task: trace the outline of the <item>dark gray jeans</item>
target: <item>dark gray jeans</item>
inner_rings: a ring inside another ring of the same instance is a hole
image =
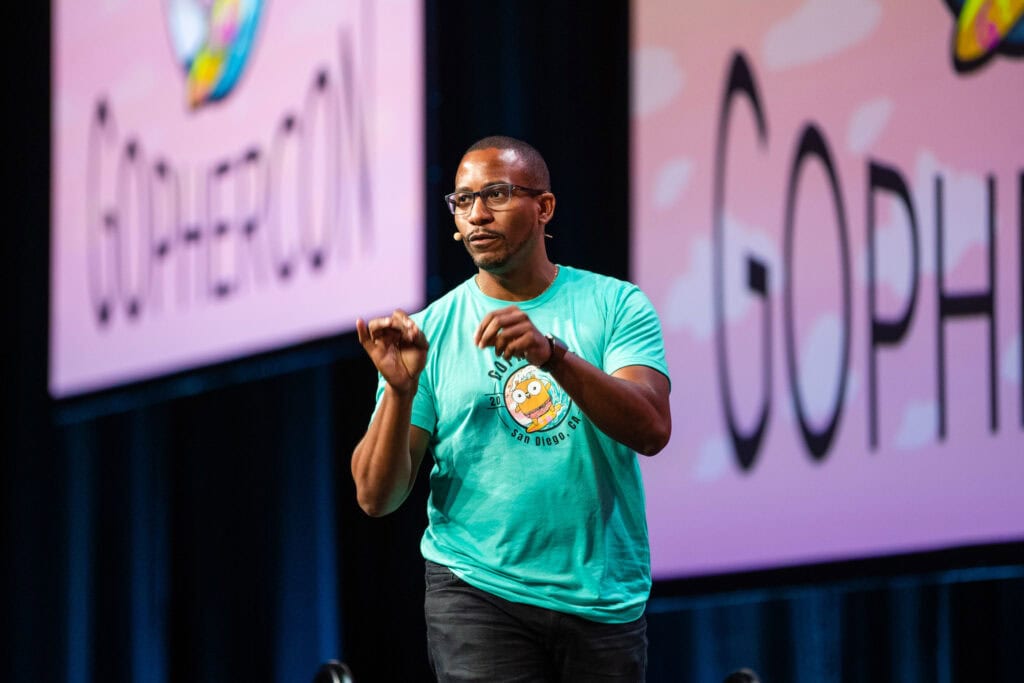
[[[427,561],[425,576],[426,587],[425,608],[429,655],[434,672],[440,682],[484,681],[497,683],[550,681],[583,682],[590,681],[636,683],[645,680],[647,643],[645,616],[626,624],[605,624],[542,608],[508,601],[470,586],[442,565]]]

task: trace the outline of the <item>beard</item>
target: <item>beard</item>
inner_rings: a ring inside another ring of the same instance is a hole
[[[507,236],[490,233],[495,236],[495,242],[482,251],[475,250],[471,242],[466,242],[465,247],[476,267],[491,273],[500,274],[504,273],[527,259],[534,246],[537,237],[532,235],[517,243],[509,243]]]

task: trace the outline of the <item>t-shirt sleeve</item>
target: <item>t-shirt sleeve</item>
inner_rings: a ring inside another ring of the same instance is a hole
[[[605,349],[604,370],[610,374],[624,367],[635,365],[646,366],[656,370],[669,377],[664,348],[661,326],[656,311],[647,296],[636,285],[626,285],[615,300],[614,309],[610,317],[609,342]]]
[[[434,395],[430,380],[431,376],[430,372],[432,360],[431,356],[434,352],[433,346],[428,353],[427,364],[420,376],[417,393],[414,399],[411,414],[411,424],[421,428],[432,434],[436,429],[437,416],[435,408]],[[379,408],[386,383],[382,376],[378,373],[378,381],[375,399],[375,405],[371,421]],[[430,338],[431,334],[425,329],[426,323],[424,310],[410,316]]]
[[[411,414],[411,424],[421,428],[432,434],[435,430],[437,418],[431,391],[428,384],[426,370],[421,375],[419,385],[414,399]],[[379,408],[386,383],[382,376],[378,372],[378,382],[375,399],[376,403],[370,422]]]

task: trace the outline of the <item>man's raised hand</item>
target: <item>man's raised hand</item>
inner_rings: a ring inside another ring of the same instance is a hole
[[[414,392],[418,385],[418,378],[425,365],[429,344],[424,334],[412,319],[403,311],[396,309],[391,315],[367,320],[357,319],[356,328],[359,341],[386,382],[395,390],[401,393]]]
[[[544,334],[537,329],[525,312],[514,305],[487,313],[474,335],[474,342],[479,348],[494,347],[496,354],[509,361],[512,357],[522,358],[538,367],[550,358],[550,345]]]

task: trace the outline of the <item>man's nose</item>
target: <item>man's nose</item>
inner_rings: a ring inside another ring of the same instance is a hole
[[[489,223],[493,220],[493,216],[480,195],[475,196],[469,213],[467,219],[471,224],[478,225]]]

